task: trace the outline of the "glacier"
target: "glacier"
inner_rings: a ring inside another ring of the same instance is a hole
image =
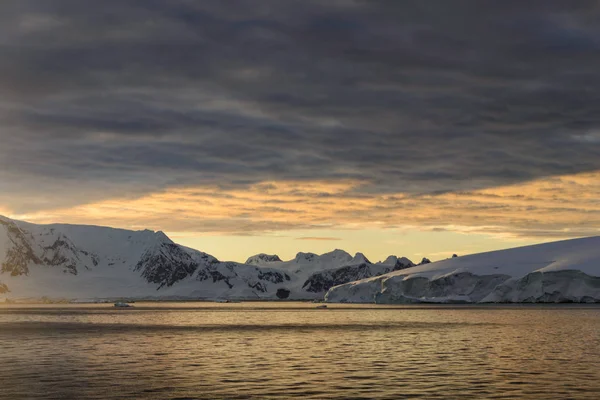
[[[393,304],[426,303],[600,303],[600,237],[588,237],[469,255],[426,264],[332,287],[324,298],[328,302]]]

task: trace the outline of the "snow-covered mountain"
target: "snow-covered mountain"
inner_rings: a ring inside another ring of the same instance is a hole
[[[0,217],[0,297],[15,299],[22,298],[104,299],[119,298],[275,298],[278,289],[284,287],[291,278],[284,272],[270,268],[264,268],[231,262],[221,262],[211,255],[175,244],[163,232],[143,231],[132,231],[92,226],[62,225],[36,225]]]
[[[590,237],[516,248],[470,255],[422,265],[359,281],[341,285],[331,288],[326,295],[326,301],[333,302],[374,303],[392,304],[399,303],[435,302],[600,302],[600,237]]]
[[[312,253],[299,253],[294,260],[283,262],[278,257],[261,254],[249,258],[246,264],[220,261],[208,254],[176,244],[162,232],[126,230],[92,226],[66,225],[39,225],[13,220],[0,216],[0,298],[20,299],[25,298],[82,299],[146,298],[167,299],[322,299],[326,291],[334,285],[389,272],[396,269],[414,265],[408,260],[391,257],[383,263],[372,264],[360,253],[353,257],[344,251],[338,250],[320,256]]]
[[[331,252],[320,255],[312,253],[298,253],[294,259],[287,261],[281,261],[277,255],[270,255],[260,254],[249,258],[247,262],[264,267],[270,267],[283,271],[292,277],[290,284],[295,293],[302,293],[304,297],[321,298],[331,287],[352,281],[380,275],[393,271],[414,266],[410,260],[404,257],[390,256],[384,262],[372,263],[361,253],[357,253],[353,256],[342,250],[337,249]]]
[[[279,262],[282,260],[276,255],[270,255],[262,253],[249,257],[245,263],[245,264],[254,265],[261,265],[275,262]]]

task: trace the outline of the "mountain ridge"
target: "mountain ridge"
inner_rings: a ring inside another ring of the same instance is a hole
[[[197,299],[322,299],[327,289],[336,284],[392,271],[395,266],[382,264],[372,265],[359,253],[354,257],[340,249],[321,255],[300,252],[293,261],[284,262],[275,257],[263,254],[251,260],[251,264],[221,261],[212,255],[174,243],[164,232],[145,229],[136,231],[91,225],[55,224],[40,225],[0,216],[0,294],[7,298],[55,298],[78,299],[131,298],[172,299],[176,298]]]

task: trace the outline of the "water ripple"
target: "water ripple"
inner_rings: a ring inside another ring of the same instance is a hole
[[[600,307],[584,307],[352,307],[321,311],[301,303],[209,306],[188,303],[163,306],[141,304],[133,310],[116,312],[107,306],[78,306],[0,309],[0,399],[404,399],[516,399],[596,399],[600,397]]]

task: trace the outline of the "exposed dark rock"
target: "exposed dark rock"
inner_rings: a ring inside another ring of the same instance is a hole
[[[230,289],[234,286],[229,282],[229,278],[215,269],[207,268],[203,270],[200,270],[197,276],[197,280],[203,281],[212,278],[214,284],[215,282],[223,281]]]
[[[251,288],[254,289],[263,293],[267,292],[267,288],[263,283],[259,282],[258,282],[252,285],[250,284],[247,285]]]
[[[412,262],[404,262],[400,259],[398,259],[392,270],[394,271],[401,270],[415,266]]]
[[[80,260],[77,254],[78,252],[85,255],[89,255],[89,253],[77,250],[74,245],[63,238],[59,237],[51,246],[44,247],[43,262],[48,266],[62,266],[66,272],[77,275],[77,268],[76,263]],[[63,254],[71,254],[72,257],[68,257]]]
[[[284,288],[279,288],[276,293],[276,296],[280,299],[287,299],[291,293],[290,290],[288,290]]]
[[[208,254],[204,253],[202,253],[200,257],[199,257],[202,262],[202,264],[207,265],[212,265],[220,262],[219,261],[214,257]]]
[[[12,222],[0,219],[0,226],[4,226],[7,231],[9,240],[12,242],[12,246],[7,250],[5,259],[0,270],[3,273],[8,273],[12,276],[29,275],[28,263],[41,264],[42,262],[36,255],[28,241],[26,236],[26,232],[20,229],[17,225]]]
[[[192,259],[192,257],[179,246],[172,243],[161,243],[160,245],[146,252],[139,261],[134,269],[142,271],[142,276],[149,282],[159,284],[158,289],[164,286],[171,286],[175,283],[193,274],[199,266],[197,262]]]
[[[364,263],[356,266],[346,266],[338,269],[325,271],[311,275],[304,284],[303,287],[306,291],[316,293],[326,291],[332,287],[353,281],[371,277],[375,275],[371,271],[369,264]],[[382,273],[389,272],[389,270],[380,272]]]
[[[247,271],[248,266],[232,262],[222,263],[214,262],[197,271],[196,279],[203,281],[211,278],[213,282],[223,281],[231,289],[235,285],[231,282],[241,281],[250,288],[265,294],[268,290],[267,282],[272,283],[281,283],[291,280],[290,276],[282,272],[274,270],[264,270],[257,267],[252,270],[256,275],[248,276]],[[244,272],[240,275],[240,271]]]
[[[284,279],[289,281],[290,277],[286,274],[279,272],[271,271],[265,272],[261,272],[260,270],[256,270],[258,271],[258,279],[262,280],[266,280],[273,283],[280,283],[284,282]]]
[[[428,264],[432,262],[427,258],[425,256],[420,263],[418,265]]]
[[[0,219],[0,226],[4,226],[7,230],[8,238],[12,243],[7,252],[6,257],[2,265],[1,272],[8,273],[12,276],[29,275],[29,269],[28,265],[33,264],[41,265],[51,267],[62,267],[64,272],[77,275],[77,265],[81,265],[81,255],[89,257],[94,265],[98,265],[98,256],[77,248],[70,240],[63,235],[59,235],[52,245],[37,248],[38,252],[41,256],[36,255],[31,243],[35,243],[34,238],[25,230],[20,228],[14,223],[8,220]],[[55,228],[49,229],[50,234],[55,234]],[[86,264],[84,268],[89,268]]]

